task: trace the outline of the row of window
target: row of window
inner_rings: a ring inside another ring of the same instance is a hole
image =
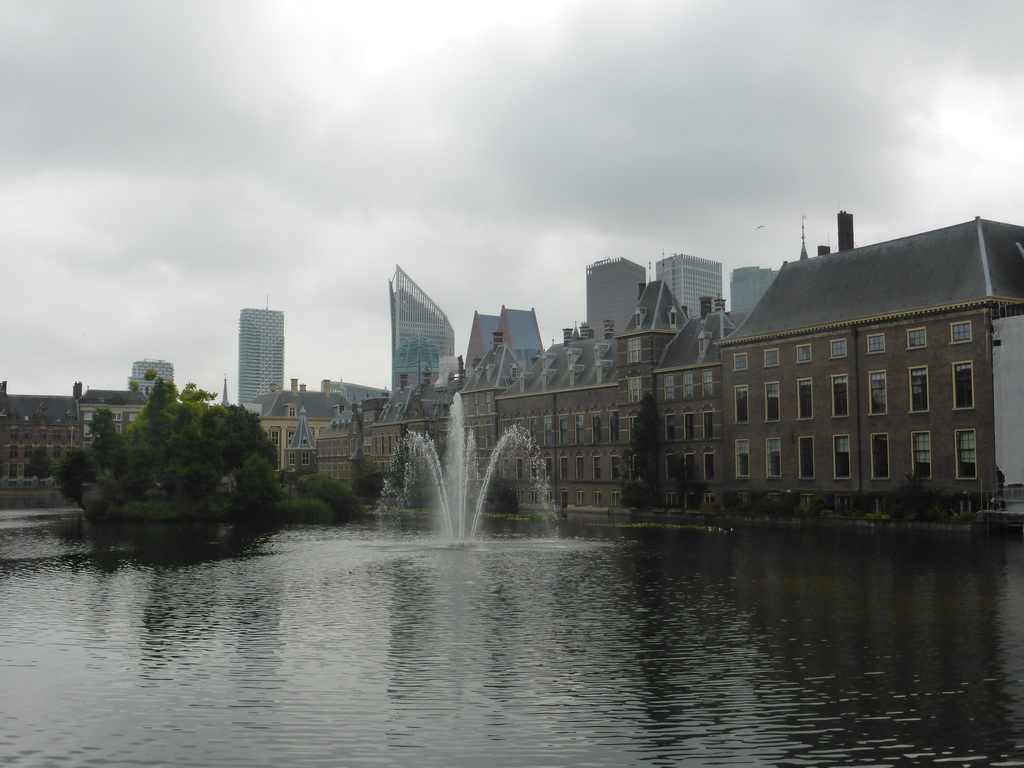
[[[664,379],[664,400],[669,401],[676,400],[679,394],[685,399],[700,397],[712,397],[714,394],[713,369],[704,369],[700,371],[691,371],[683,372],[680,377],[681,389],[677,385],[677,374],[665,374]]]
[[[677,415],[669,412],[665,417],[665,440],[671,440],[679,439],[688,440],[698,439],[697,428],[699,422],[701,429],[701,439],[709,439],[715,437],[714,420],[714,411],[703,411],[698,414],[694,412],[686,412],[678,415],[681,416],[681,424],[677,419]]]
[[[8,458],[13,459],[21,458],[30,459],[34,450],[39,446],[31,445],[26,445],[22,446],[10,445],[8,448]],[[65,446],[43,446],[48,448],[49,456],[54,459],[58,459],[62,457]]]
[[[964,343],[972,341],[972,324],[969,320],[950,323],[949,330],[949,343],[954,344]],[[918,349],[927,347],[927,329],[923,327],[906,329],[906,349]],[[865,334],[865,350],[867,354],[878,354],[886,351],[886,333],[881,333]],[[846,338],[828,340],[830,359],[844,358],[848,355]],[[812,361],[812,345],[808,343],[795,345],[795,363],[807,363]],[[763,350],[763,367],[774,367],[780,365],[780,351],[777,347]],[[747,370],[749,362],[747,352],[733,354],[733,370]]]
[[[952,409],[968,409],[974,407],[974,388],[973,363],[969,361],[951,363],[952,389]],[[909,412],[918,412],[930,410],[928,365],[908,368],[907,379]],[[868,372],[869,402],[869,413],[875,415],[888,413],[888,376],[885,370]],[[830,377],[830,412],[833,417],[849,416],[849,375],[837,374]],[[796,381],[796,407],[798,419],[812,419],[815,412],[813,378],[803,378]],[[765,382],[764,387],[764,421],[776,421],[780,419],[781,405],[781,390],[779,382]],[[734,388],[734,420],[738,423],[749,422],[749,385],[739,385]]]
[[[598,444],[606,442],[615,443],[620,441],[621,435],[619,411],[602,412],[593,411],[588,413],[564,414],[512,419],[508,418],[503,419],[501,424],[502,434],[508,431],[513,424],[527,430],[536,444],[543,446],[570,445],[583,445],[588,443],[587,432],[589,426],[590,444]]]
[[[954,430],[954,445],[957,479],[973,479],[977,478],[976,430]],[[932,477],[932,454],[931,433],[927,431],[910,432],[910,445],[914,475],[924,480]],[[889,435],[885,433],[870,434],[870,475],[872,479],[890,479]],[[832,479],[847,479],[851,478],[851,448],[850,435],[832,435]],[[814,479],[816,475],[814,436],[802,436],[797,439],[796,457],[799,479]],[[782,478],[782,438],[765,438],[765,477],[771,479]],[[751,442],[747,439],[735,440],[735,466],[737,480],[751,477]]]

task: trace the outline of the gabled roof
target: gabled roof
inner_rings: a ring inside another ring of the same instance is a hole
[[[686,318],[666,283],[660,280],[654,280],[646,285],[639,299],[638,304],[619,336],[628,336],[653,331],[676,333]]]
[[[287,447],[290,450],[315,450],[316,446],[315,438],[309,425],[305,408],[303,407],[299,412],[297,427]]]
[[[518,378],[525,368],[522,362],[516,358],[508,344],[504,343],[498,345],[492,345],[486,352],[478,364],[468,376],[462,391],[469,392],[498,389],[505,390]]]
[[[617,343],[615,338],[582,338],[574,337],[566,343],[549,347],[537,360],[531,368],[523,373],[503,394],[507,395],[533,394],[611,384],[617,381],[616,351]]]
[[[129,390],[97,390],[89,388],[80,399],[81,404],[96,405],[116,405],[123,406],[132,405],[145,406],[148,400],[146,393]]]
[[[784,264],[777,277],[747,319],[727,342],[812,328],[869,321],[874,318],[924,311],[929,309],[988,301],[1024,301],[1024,228],[980,219],[904,238]]]
[[[54,422],[68,422],[77,420],[77,411],[74,398],[69,396],[17,395],[7,395],[4,400],[5,406],[0,413],[0,417],[5,416],[11,419],[28,420],[44,419]]]
[[[733,312],[715,311],[702,318],[698,317],[687,318],[682,328],[666,347],[658,367],[662,369],[700,365],[719,361],[719,354],[716,343],[730,334],[747,318],[748,312]]]
[[[347,406],[349,401],[342,395],[334,393],[328,394],[316,391],[305,391],[293,392],[289,390],[279,390],[274,392],[264,393],[254,398],[254,404],[259,405],[261,416],[272,418],[276,417],[281,418],[288,417],[288,405],[296,405],[305,410],[308,418],[331,418],[336,414],[335,406],[343,404]]]

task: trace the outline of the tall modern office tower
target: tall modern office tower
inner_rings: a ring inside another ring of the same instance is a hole
[[[641,286],[646,283],[646,268],[624,258],[607,258],[586,266],[586,318],[588,325],[596,329],[603,329],[605,321],[613,321],[615,333],[624,330],[624,323],[634,311],[637,305]]]
[[[689,315],[694,316],[700,312],[700,297],[722,298],[722,264],[711,260],[684,254],[675,254],[656,262],[656,278],[665,283],[680,306],[686,307]]]
[[[148,395],[155,382],[145,380],[146,373],[150,370],[155,371],[158,377],[167,382],[174,382],[174,367],[172,363],[162,360],[151,360],[147,359],[133,362],[132,371],[128,379],[128,384],[131,389],[133,382],[137,384],[139,392]]]
[[[427,378],[434,380],[455,368],[455,338],[454,331],[446,315],[416,284],[397,264],[395,276],[389,282],[392,340],[392,388],[397,389],[403,386],[421,383]]]
[[[257,395],[268,392],[271,384],[283,389],[284,379],[284,312],[266,309],[244,308],[240,312],[239,332],[238,404],[252,403]]]
[[[730,282],[730,306],[733,311],[743,311],[753,309],[772,283],[779,271],[761,267],[743,267],[732,270]]]

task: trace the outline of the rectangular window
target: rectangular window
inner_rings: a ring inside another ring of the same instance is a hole
[[[796,360],[798,363],[811,362],[811,344],[801,344],[796,346]]]
[[[833,358],[839,358],[846,357],[847,351],[847,344],[845,339],[839,339],[830,341],[830,356]]]
[[[593,493],[593,505],[596,507],[600,507],[601,505],[602,494],[600,490],[594,490]]]
[[[951,337],[951,343],[969,342],[972,338],[972,325],[970,321],[963,322],[951,323],[950,329]]]
[[[683,398],[690,398],[694,397],[694,373],[691,371],[683,374]]]
[[[926,329],[922,328],[916,328],[907,330],[907,348],[920,348],[926,346]]]
[[[559,458],[559,462],[560,480],[569,480],[568,465],[568,458],[564,456]]]
[[[577,445],[581,445],[585,443],[585,414],[579,413],[575,415],[575,442]]]
[[[834,435],[833,441],[834,478],[838,479],[848,479],[850,476],[850,439],[848,435]]]
[[[596,455],[592,457],[592,462],[593,480],[600,480],[602,475],[601,466],[601,460],[600,456]]]
[[[914,474],[917,478],[926,479],[931,478],[931,463],[930,432],[912,432],[911,436],[913,456],[913,467]]]
[[[872,477],[876,479],[887,479],[889,476],[889,459],[888,434],[872,434],[870,439],[871,451],[871,455]]]
[[[616,444],[620,439],[619,418],[619,414],[616,410],[609,413],[609,441]]]
[[[675,374],[667,374],[664,379],[665,399],[668,401],[674,400],[676,396],[676,388],[675,384],[676,378]]]
[[[766,421],[775,421],[779,420],[780,414],[780,403],[779,399],[780,395],[778,382],[769,382],[765,384],[765,417]]]
[[[781,478],[781,440],[778,438],[768,438],[766,441],[766,476],[769,478]]]
[[[735,417],[735,423],[746,423],[748,420],[748,387],[745,385],[734,387]]]
[[[712,480],[714,477],[714,453],[708,453],[703,454],[704,476],[704,480]]]
[[[621,477],[621,469],[620,456],[614,455],[610,458],[611,468],[611,480],[619,480]]]
[[[595,412],[591,414],[592,442],[596,444],[601,442],[602,438],[602,421],[600,412]]]
[[[927,411],[929,407],[928,388],[928,371],[927,367],[918,367],[909,369],[910,395],[910,411]]]
[[[799,468],[800,478],[805,479],[812,479],[814,476],[814,458],[813,437],[810,436],[798,437],[799,463]]]
[[[641,338],[637,337],[627,339],[627,363],[639,363],[641,360]]]
[[[833,416],[847,416],[849,412],[848,405],[848,378],[846,374],[842,374],[832,376],[832,407]]]
[[[570,438],[571,436],[569,430],[569,417],[565,413],[558,416],[559,432],[558,438],[560,444],[569,444]]]
[[[691,440],[695,438],[695,421],[693,412],[683,413],[683,438],[687,440]]]
[[[581,480],[585,479],[584,474],[584,456],[577,456],[575,459],[575,463],[576,479]]]
[[[867,352],[870,354],[885,352],[885,338],[884,334],[870,334],[866,336]]]
[[[973,394],[973,364],[970,362],[953,363],[953,370],[954,408],[972,408],[974,405]]]
[[[736,467],[736,478],[749,478],[749,440],[743,439],[735,441]]]
[[[887,412],[887,396],[886,375],[886,371],[869,372],[870,408],[870,414],[883,414]]]
[[[714,437],[714,415],[712,411],[704,411],[702,414],[703,426],[703,435],[704,439],[709,439]]]
[[[955,435],[957,468],[957,479],[970,479],[977,477],[976,462],[976,441],[975,430],[956,430]]]
[[[747,369],[748,365],[748,358],[747,353],[734,353],[733,358],[734,370],[738,371]]]
[[[675,415],[670,413],[665,415],[665,440],[675,440]]]
[[[778,365],[779,361],[779,354],[778,349],[768,349],[764,351],[764,367],[773,367]]]
[[[797,391],[798,419],[809,419],[813,418],[812,384],[812,379],[801,379],[797,381]]]
[[[704,397],[709,397],[713,395],[713,372],[710,368],[702,371],[702,393]]]
[[[639,377],[632,377],[627,380],[628,390],[627,401],[631,403],[637,403],[641,401],[642,397],[642,379]]]

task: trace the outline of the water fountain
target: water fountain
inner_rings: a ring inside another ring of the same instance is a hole
[[[499,438],[490,456],[483,474],[480,474],[475,434],[465,426],[465,416],[460,394],[456,392],[452,402],[446,450],[443,465],[434,442],[430,437],[421,433],[409,433],[406,438],[410,456],[417,467],[425,468],[437,494],[437,508],[441,521],[441,533],[451,544],[466,544],[472,542],[476,536],[483,511],[487,490],[502,460],[507,457],[519,454],[525,456],[528,478],[544,478],[543,466],[532,437],[521,425],[514,425]],[[538,494],[540,499],[547,499],[546,482],[545,489]]]

